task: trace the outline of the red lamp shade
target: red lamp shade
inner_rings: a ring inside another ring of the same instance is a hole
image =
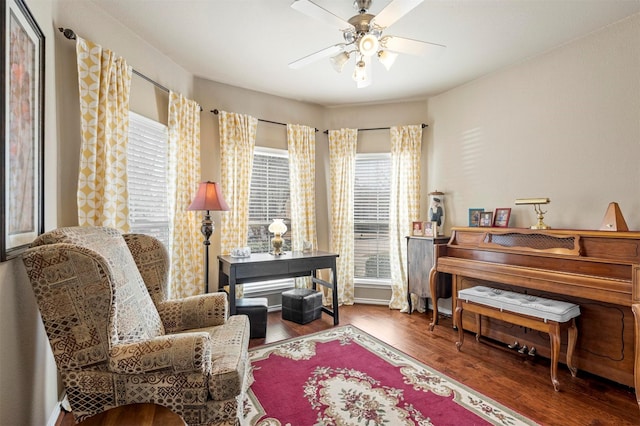
[[[208,181],[206,182],[201,182],[195,197],[187,210],[192,210],[223,211],[230,210],[222,195],[220,185],[215,182]]]

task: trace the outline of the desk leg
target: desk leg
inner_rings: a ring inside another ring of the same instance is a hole
[[[229,278],[228,282],[229,288],[229,307],[230,315],[236,315],[236,273],[235,268],[232,267],[229,274]]]
[[[334,326],[339,325],[338,296],[337,270],[335,259],[332,264],[331,271],[333,276],[332,283],[332,295],[334,318]]]

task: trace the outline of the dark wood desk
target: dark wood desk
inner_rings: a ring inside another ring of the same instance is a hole
[[[339,324],[336,261],[338,254],[319,251],[310,252],[290,252],[277,256],[267,253],[258,253],[246,258],[235,258],[229,255],[218,255],[219,267],[219,276],[218,289],[223,289],[225,285],[229,285],[229,306],[231,315],[236,314],[236,284],[308,276],[312,276],[313,290],[319,284],[332,290],[332,311],[323,305],[322,311],[333,317],[335,326]],[[320,269],[331,269],[332,283],[317,278],[316,273]]]

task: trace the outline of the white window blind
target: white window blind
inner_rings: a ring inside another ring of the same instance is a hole
[[[289,175],[288,154],[286,150],[278,150],[256,147],[254,153],[252,176],[250,186],[249,217],[248,244],[253,252],[258,253],[270,252],[271,248],[270,241],[272,237],[267,228],[275,218],[283,219],[289,230],[291,226],[290,222],[289,197],[290,193],[289,184]],[[290,239],[290,232],[288,231],[283,237],[285,241],[282,249],[286,251],[291,250]]]
[[[356,154],[354,204],[354,231],[355,279],[361,279],[387,280],[391,279],[389,257],[389,218],[391,163],[390,153],[380,154]]]
[[[157,238],[169,249],[169,230],[168,181],[167,171],[168,163],[168,131],[166,126],[162,124],[130,111],[129,116],[129,139],[127,153],[127,165],[129,200],[129,216],[132,233],[139,233],[151,235]]]

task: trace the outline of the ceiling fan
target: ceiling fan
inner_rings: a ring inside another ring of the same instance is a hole
[[[373,0],[355,0],[353,4],[358,13],[346,21],[309,0],[296,0],[291,4],[292,8],[313,18],[338,28],[342,33],[344,41],[316,52],[290,63],[288,67],[296,69],[328,56],[333,67],[337,72],[341,72],[352,55],[356,60],[353,76],[358,88],[365,87],[372,83],[372,70],[371,57],[376,56],[386,69],[390,69],[399,53],[405,53],[415,55],[423,55],[427,53],[437,54],[444,50],[445,46],[438,44],[383,34],[384,30],[401,18],[420,4],[424,0],[392,0],[377,16],[368,13]]]

